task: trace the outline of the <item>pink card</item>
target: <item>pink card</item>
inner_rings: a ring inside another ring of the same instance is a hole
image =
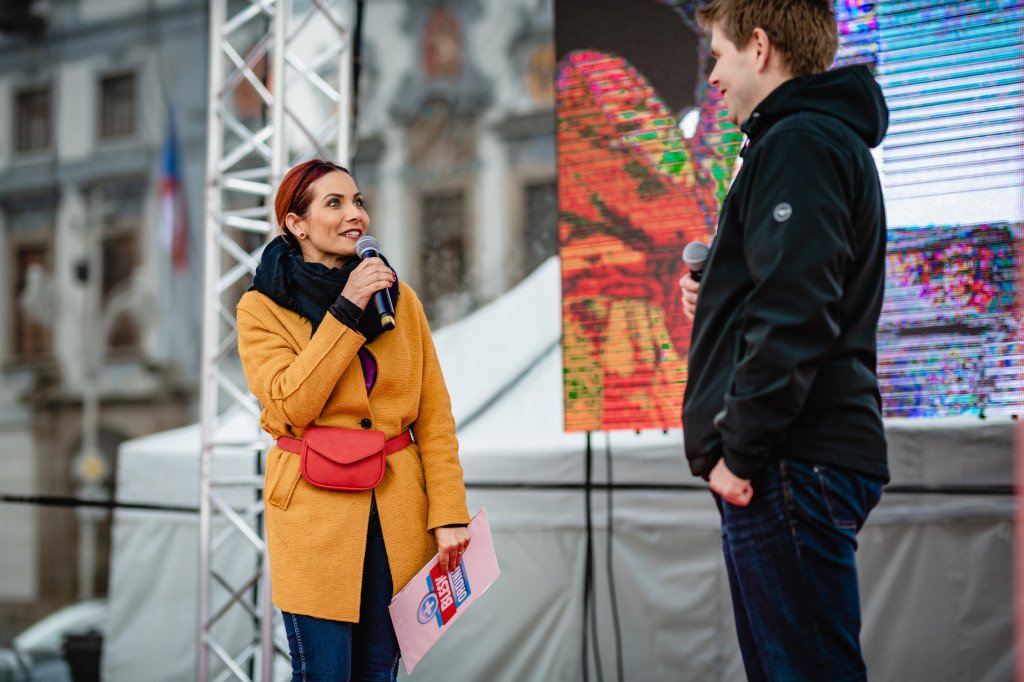
[[[468,528],[472,538],[458,568],[446,575],[441,573],[436,555],[393,599],[389,608],[407,673],[411,673],[416,664],[451,625],[498,577],[499,569],[484,508],[474,516]]]

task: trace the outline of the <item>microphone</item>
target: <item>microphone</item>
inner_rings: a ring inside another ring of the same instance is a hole
[[[394,306],[389,291],[385,288],[374,293],[372,299],[382,327],[386,331],[395,328]],[[380,257],[379,243],[376,239],[365,234],[356,241],[356,253],[361,260],[371,257]]]
[[[682,254],[682,259],[689,269],[691,278],[695,281],[700,283],[704,266],[709,253],[709,247],[700,241],[695,241],[686,245]]]

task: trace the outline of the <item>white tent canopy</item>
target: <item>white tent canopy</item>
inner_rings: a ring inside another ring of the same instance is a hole
[[[418,680],[582,680],[583,599],[588,538],[583,483],[587,469],[588,435],[563,432],[559,266],[552,258],[512,292],[434,336],[452,398],[471,511],[487,506],[502,575],[423,660],[412,677]],[[743,680],[721,553],[717,513],[707,491],[670,488],[701,483],[689,475],[681,450],[682,433],[668,432],[590,434],[590,473],[595,483],[654,484],[662,489],[601,488],[590,491],[596,634],[588,638],[591,679],[596,679],[593,650],[598,649],[604,679],[616,679],[617,649],[621,649],[626,680]],[[860,535],[859,562],[864,610],[863,642],[872,680],[995,681],[1010,679],[1012,667],[1012,500],[1001,496],[888,493]],[[111,619],[102,654],[104,681],[194,680],[197,648],[198,517],[195,513],[118,510],[115,515],[110,593]],[[1012,423],[1008,420],[896,420],[887,424],[895,485],[1005,485],[1012,480]],[[198,507],[200,431],[195,425],[123,443],[119,455],[118,502]],[[213,464],[220,474],[252,473],[256,452],[241,448]],[[247,642],[249,622],[239,617],[225,622],[218,641]],[[222,426],[231,433],[252,433],[255,420],[239,411]],[[244,575],[251,566],[232,566],[220,551],[221,570]]]

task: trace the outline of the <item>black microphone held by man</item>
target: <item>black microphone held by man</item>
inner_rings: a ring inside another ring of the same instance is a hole
[[[394,306],[387,288],[374,293],[372,299],[383,330],[390,330],[395,328]],[[361,260],[371,257],[380,257],[380,245],[376,239],[368,235],[364,235],[357,240],[356,247],[356,253]]]
[[[684,249],[682,255],[682,259],[689,269],[691,278],[696,282],[700,282],[703,273],[703,269],[709,253],[709,247],[702,242],[695,241],[688,244]]]
[[[696,310],[697,298],[704,269],[709,253],[709,247],[700,241],[695,241],[686,245],[682,254],[682,259],[689,272],[679,280],[682,296],[683,312],[692,321]]]

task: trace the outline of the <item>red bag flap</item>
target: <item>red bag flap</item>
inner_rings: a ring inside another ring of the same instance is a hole
[[[303,432],[303,446],[324,457],[341,464],[350,464],[361,460],[383,450],[386,442],[385,432],[373,430],[336,428],[328,427],[308,427]]]

